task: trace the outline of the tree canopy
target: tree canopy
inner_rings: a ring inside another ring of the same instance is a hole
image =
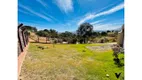
[[[58,36],[58,32],[56,30],[52,29],[48,30],[49,29],[43,29],[45,30],[40,30],[36,32],[37,35],[42,37],[46,37],[57,38]]]
[[[80,25],[77,31],[77,34],[81,41],[79,42],[83,43],[81,42],[86,43],[88,40],[89,36],[92,36],[93,29],[93,25],[92,25],[89,23],[84,23]]]
[[[36,27],[28,26],[24,26],[27,30],[33,32],[37,32],[37,28]]]
[[[66,41],[70,43],[76,43],[77,41],[77,39],[76,34],[68,31],[66,31],[64,32],[59,34],[59,38],[63,39],[63,41]]]
[[[118,33],[118,31],[112,30],[102,31],[98,31],[98,32],[93,30],[93,25],[92,25],[89,23],[84,23],[82,24],[78,27],[78,28],[76,32],[71,32],[67,31],[60,33],[59,34],[56,30],[52,29],[45,29],[37,31],[36,27],[26,26],[25,27],[29,30],[36,33],[38,36],[44,37],[48,38],[55,39],[58,41],[63,42],[61,41],[65,41],[69,43],[76,43],[77,41],[81,43],[88,43],[88,41],[92,42],[91,41],[99,42],[97,38],[108,37],[106,36],[113,37],[117,37],[113,35],[117,35]]]

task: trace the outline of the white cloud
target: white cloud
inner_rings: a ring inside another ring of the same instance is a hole
[[[86,17],[82,19],[78,22],[78,26],[79,25],[85,22],[85,21],[93,19],[97,17],[111,14],[120,10],[124,8],[124,3],[122,3],[108,10],[101,12],[97,14],[90,14],[86,16],[84,16]]]
[[[79,21],[78,24],[79,25],[83,23],[88,20],[92,19],[96,16],[92,14],[90,14],[88,15],[84,18]]]
[[[51,19],[55,21],[60,22],[59,20],[58,20],[54,17],[48,14],[46,13],[48,12],[42,11],[40,12],[42,13],[46,16],[50,17]]]
[[[35,15],[48,21],[52,21],[50,18],[44,15],[34,11],[31,9],[21,4],[19,6],[24,9]]]
[[[102,12],[96,15],[97,18],[99,16],[111,14],[124,8],[124,3],[122,3],[114,7],[109,10]]]
[[[99,24],[93,25],[95,31],[96,30],[113,30],[118,29],[122,27],[122,24],[118,23],[109,23],[105,24]]]
[[[48,7],[46,3],[41,0],[35,0],[38,2],[43,6],[46,8]]]
[[[90,23],[93,25],[99,23],[105,20],[104,18],[103,20],[100,20],[96,21]]]
[[[33,15],[21,9],[18,9],[19,12],[29,15]]]
[[[67,13],[71,11],[73,11],[73,4],[72,0],[56,0],[56,2],[55,2],[58,7],[64,12]]]

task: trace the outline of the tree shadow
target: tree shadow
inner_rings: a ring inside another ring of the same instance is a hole
[[[35,43],[46,44],[50,44],[52,43],[40,42],[29,42],[31,43]]]
[[[122,63],[121,59],[125,59],[124,58],[118,59],[120,58],[114,58],[113,61],[114,59],[114,64],[118,66],[119,67],[123,67],[124,65],[124,63]]]

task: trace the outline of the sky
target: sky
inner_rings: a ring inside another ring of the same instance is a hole
[[[80,24],[87,22],[93,25],[93,29],[97,31],[98,30],[113,30],[121,28],[124,23],[124,0],[18,0],[18,24],[21,23],[22,23],[25,25],[29,25],[35,27],[40,30],[43,29],[54,29],[58,31],[58,32],[71,31],[76,31],[78,28]]]

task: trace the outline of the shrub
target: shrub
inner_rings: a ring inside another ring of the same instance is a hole
[[[106,38],[100,38],[100,40],[99,38],[97,42],[100,43],[104,43],[110,41]]]
[[[113,54],[114,58],[113,60],[115,61],[115,65],[116,63],[119,67],[125,65],[123,64],[122,64],[118,56],[119,56],[120,53],[124,53],[124,49],[117,44],[113,44],[115,45],[112,45]]]

